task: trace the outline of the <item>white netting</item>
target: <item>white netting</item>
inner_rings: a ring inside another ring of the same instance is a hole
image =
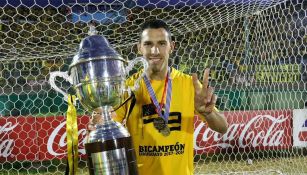
[[[88,35],[89,25],[95,25],[98,33],[105,36],[124,58],[131,59],[138,57],[135,44],[138,40],[139,26],[146,20],[156,18],[162,19],[170,25],[177,48],[171,58],[171,65],[187,73],[197,72],[201,77],[204,68],[211,67],[211,85],[215,87],[218,98],[218,108],[226,113],[230,128],[225,136],[221,138],[196,121],[194,174],[307,174],[306,161],[307,129],[307,116],[297,114],[293,109],[304,109],[307,105],[307,93],[306,89],[307,73],[306,67],[307,61],[306,49],[307,33],[307,3],[303,0],[176,0],[169,1],[159,0],[106,0],[52,1],[44,0],[22,1],[7,0],[0,2],[0,147],[0,174],[29,174],[34,173],[63,174],[66,164],[64,153],[66,149],[65,142],[62,138],[65,128],[59,128],[66,119],[62,117],[68,109],[62,95],[54,91],[48,83],[49,73],[53,71],[67,71],[68,67],[81,39]],[[58,78],[56,83],[66,91],[73,92],[68,82]],[[81,173],[87,173],[86,160],[81,156],[79,163]],[[80,105],[78,110],[79,114],[87,114]],[[86,125],[87,119],[80,120],[81,127]]]

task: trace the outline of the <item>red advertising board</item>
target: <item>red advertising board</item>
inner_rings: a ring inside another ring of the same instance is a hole
[[[36,133],[35,122],[36,124],[35,118],[31,117],[0,117],[0,162],[10,161],[17,160],[35,160],[38,158],[37,155],[38,146],[36,138]]]
[[[67,152],[66,131],[66,118],[62,116],[57,116],[59,117],[54,117],[38,118],[37,124],[38,140],[39,145],[40,143],[39,157],[41,160],[45,160],[57,158],[62,158],[67,156]],[[86,127],[89,120],[89,117],[85,116],[79,116],[78,119],[78,138],[79,144],[78,142],[79,154],[81,155],[85,155],[84,142],[85,144],[86,134]]]
[[[201,121],[196,117],[194,125],[195,126],[194,141],[194,149],[196,154],[215,153],[229,149],[233,152],[254,150],[283,149],[292,147],[292,110],[268,110],[266,111],[247,111],[225,112],[224,114],[228,122],[229,127],[226,133],[223,135],[213,131],[209,128]],[[0,161],[27,160],[45,160],[66,157],[67,152],[66,137],[66,120],[64,116],[50,117],[0,117]],[[79,155],[85,156],[85,150],[84,148],[86,132],[86,127],[89,120],[89,116],[78,116]]]
[[[196,154],[211,153],[215,153],[220,151],[229,149],[232,151],[242,151],[276,149],[283,149],[292,147],[292,110],[264,110],[262,111],[248,111],[226,112],[224,114],[227,120],[229,127],[226,133],[223,135],[213,131],[197,118],[194,125],[195,126],[194,141],[194,149]]]

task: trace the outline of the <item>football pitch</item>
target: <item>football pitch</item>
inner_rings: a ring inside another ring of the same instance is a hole
[[[278,158],[271,158],[252,160],[246,161],[240,160],[242,161],[231,161],[215,162],[203,163],[199,162],[194,165],[194,174],[203,175],[210,174],[233,175],[237,174],[244,175],[270,175],[293,174],[307,174],[307,157],[306,156],[302,157]]]
[[[195,162],[194,167],[194,174],[197,175],[279,175],[290,174],[296,175],[298,174],[303,175],[307,174],[307,156],[302,157],[277,158],[271,158],[252,160],[247,161],[243,160],[239,161],[219,161],[205,162],[201,161]],[[38,170],[22,170],[24,171],[9,169],[11,170],[1,170],[0,173],[2,175],[27,175],[32,174],[55,175],[62,175],[66,171],[62,168],[55,168],[51,170],[42,170],[42,168],[38,167]],[[88,175],[87,167],[80,167],[78,173],[83,175]]]

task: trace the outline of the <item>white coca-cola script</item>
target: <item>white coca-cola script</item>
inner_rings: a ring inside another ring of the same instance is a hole
[[[204,131],[205,123],[201,123],[195,128],[194,139],[194,146],[195,150],[205,150],[211,148],[232,148],[236,146],[240,148],[251,147],[255,148],[261,146],[265,147],[276,146],[281,146],[284,144],[282,139],[285,132],[286,127],[281,127],[279,126],[289,118],[283,114],[276,117],[269,115],[257,115],[253,117],[249,120],[244,123],[231,123],[227,131],[224,135],[218,133],[207,127]],[[200,142],[205,143],[210,143],[212,144],[200,145]],[[237,145],[234,145],[232,141],[236,140]],[[201,130],[204,130],[203,134],[201,134]],[[271,125],[266,124],[265,126],[264,122],[268,123]],[[201,139],[197,138],[201,136],[203,137]]]
[[[14,126],[12,122],[8,122],[1,126],[0,127],[0,157],[5,157],[5,158],[11,155],[13,149],[14,143],[14,139],[10,139],[10,138],[5,139],[5,137],[8,133],[8,132],[13,130],[18,124],[19,123],[14,124]]]
[[[63,135],[60,136],[60,139],[56,139],[56,137],[59,133],[60,135],[60,130],[65,126],[66,122],[63,122],[54,129],[49,138],[47,144],[47,149],[50,154],[54,156],[58,156],[66,154],[66,146],[67,144],[65,140],[67,134],[65,133],[67,132],[63,132]],[[80,154],[85,154],[84,144],[86,143],[86,129],[80,129],[78,132],[78,136],[79,138],[83,138],[78,144],[79,149],[78,150]],[[55,146],[57,148],[56,151],[54,150]],[[62,150],[62,152],[58,152],[61,150]]]

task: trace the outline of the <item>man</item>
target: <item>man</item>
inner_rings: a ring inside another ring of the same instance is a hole
[[[199,81],[195,73],[191,76],[184,74],[173,68],[169,68],[168,62],[170,54],[173,52],[175,45],[171,38],[171,34],[167,24],[160,20],[147,21],[142,27],[138,46],[138,50],[148,62],[149,66],[145,73],[145,77],[140,82],[140,88],[134,93],[136,100],[135,105],[127,104],[117,110],[114,119],[121,122],[126,120],[126,125],[132,137],[137,157],[137,161],[140,175],[176,175],[189,175],[193,174],[193,148],[194,114],[197,113],[208,125],[212,129],[221,133],[225,133],[227,129],[227,124],[225,118],[219,113],[215,107],[217,97],[214,93],[214,89],[208,85],[209,69],[205,70],[202,85]],[[143,73],[139,72],[130,78],[126,82],[128,86],[133,86],[135,80]],[[127,114],[132,107],[130,115]]]

